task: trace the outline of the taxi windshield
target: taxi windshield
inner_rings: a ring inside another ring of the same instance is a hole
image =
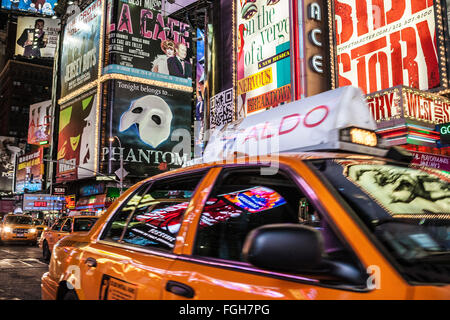
[[[10,224],[27,225],[32,225],[33,223],[33,221],[31,217],[21,216],[7,216],[5,222],[6,224]]]
[[[450,190],[449,185],[450,175],[446,172],[430,168],[408,166],[393,162],[377,160],[357,159],[330,159],[326,160],[313,160],[309,161],[346,201],[360,218],[391,253],[396,260],[400,263],[411,280],[425,282],[450,282]]]

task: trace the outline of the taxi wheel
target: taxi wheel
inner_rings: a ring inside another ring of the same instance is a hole
[[[49,249],[48,244],[45,240],[44,242],[43,245],[43,257],[44,261],[49,262],[47,261],[51,261],[50,260],[51,253]]]
[[[73,290],[71,290],[66,292],[63,298],[63,300],[79,300],[77,295],[76,294]]]

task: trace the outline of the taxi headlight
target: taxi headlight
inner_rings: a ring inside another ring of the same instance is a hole
[[[30,231],[30,233],[35,233],[36,231],[36,229],[35,228],[31,228]]]
[[[4,228],[3,226],[3,231],[8,233],[12,231],[12,229],[10,227],[6,226]]]

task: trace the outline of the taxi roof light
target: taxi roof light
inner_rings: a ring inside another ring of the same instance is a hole
[[[289,103],[224,125],[215,129],[210,136],[202,158],[198,158],[188,162],[187,165],[210,162],[221,161],[241,155],[248,157],[290,152],[333,151],[351,152],[384,157],[388,151],[384,140],[379,139],[375,133],[377,127],[361,90],[355,87],[347,86]]]

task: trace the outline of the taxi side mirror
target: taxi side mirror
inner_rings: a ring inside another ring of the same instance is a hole
[[[317,269],[322,265],[324,252],[322,235],[316,230],[310,227],[294,224],[272,224],[257,228],[249,233],[246,239],[243,249],[243,257],[250,263],[258,267],[275,271],[298,272]]]

